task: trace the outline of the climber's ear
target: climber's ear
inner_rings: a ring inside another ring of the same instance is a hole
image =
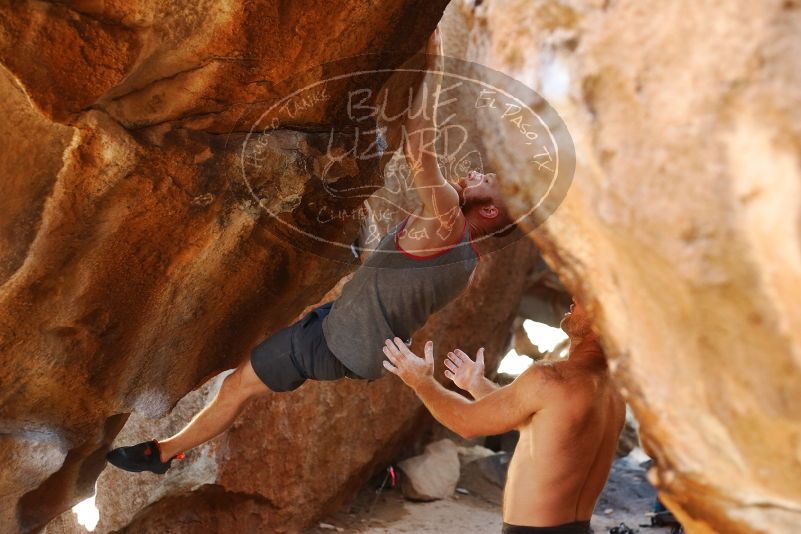
[[[493,219],[497,218],[500,212],[498,208],[492,204],[482,206],[479,210],[480,215],[486,219]]]

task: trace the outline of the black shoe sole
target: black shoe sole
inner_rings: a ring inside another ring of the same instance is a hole
[[[107,462],[117,468],[129,472],[139,473],[142,472],[148,472],[156,474],[161,475],[165,474],[168,469],[170,468],[170,464],[164,464],[163,468],[158,469],[134,467],[123,464],[117,463],[117,459],[111,457],[109,452],[106,456]]]

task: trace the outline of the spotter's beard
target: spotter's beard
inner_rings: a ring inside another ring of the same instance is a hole
[[[579,317],[575,317],[571,314],[567,315],[561,320],[560,325],[561,329],[570,337],[582,338],[588,336],[592,331],[592,326],[586,321]]]

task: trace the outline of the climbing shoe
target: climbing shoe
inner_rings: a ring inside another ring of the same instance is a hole
[[[175,459],[183,459],[183,453],[172,457],[166,462],[161,462],[158,444],[156,441],[150,441],[131,446],[116,448],[107,453],[106,457],[109,463],[121,469],[132,472],[140,472],[147,471],[159,474],[164,474],[171,466],[171,462]]]

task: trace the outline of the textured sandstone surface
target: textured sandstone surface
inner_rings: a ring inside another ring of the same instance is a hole
[[[801,10],[796,2],[730,1],[707,4],[689,1],[521,1],[460,3],[460,14],[470,26],[466,56],[524,81],[545,96],[567,122],[577,148],[577,173],[566,201],[535,237],[569,289],[591,305],[618,378],[641,424],[642,440],[658,465],[651,475],[664,497],[692,533],[796,533],[801,518],[801,309],[797,304],[801,291],[801,88]],[[480,128],[493,161],[512,179],[518,210],[533,200],[528,194],[533,169],[514,143],[515,125],[495,123]]]
[[[0,531],[33,531],[89,494],[104,464],[103,454],[132,411],[144,417],[162,417],[184,394],[238,361],[264,334],[286,324],[354,267],[347,251],[316,245],[316,255],[301,252],[312,246],[290,239],[258,203],[326,239],[350,240],[359,232],[356,220],[322,227],[302,208],[309,205],[346,210],[358,207],[360,198],[331,198],[320,175],[327,153],[344,155],[325,177],[342,187],[378,187],[377,162],[349,156],[355,137],[344,130],[342,106],[308,105],[289,124],[256,140],[246,136],[256,116],[288,88],[283,79],[303,72],[302,82],[314,81],[327,73],[318,64],[365,52],[415,53],[437,22],[445,2],[394,1],[380,3],[300,1],[196,2],[8,3],[0,7],[0,83],[2,115],[0,261],[0,448]],[[240,155],[244,146],[264,162],[243,186]],[[331,86],[331,102],[348,87]]]
[[[60,122],[73,121],[88,109],[101,109],[130,130],[170,122],[171,126],[222,132],[250,127],[247,114],[277,94],[276,86],[289,77],[311,70],[309,79],[320,78],[322,63],[366,53],[398,52],[405,55],[418,50],[440,17],[445,1],[393,0],[377,4],[349,1],[304,0],[291,2],[273,0],[225,2],[206,0],[198,2],[77,2],[70,6],[40,2],[18,2],[0,10],[0,26],[3,30],[0,46],[0,62],[23,83],[33,104],[47,116]],[[323,108],[308,111],[309,123],[327,119]]]

